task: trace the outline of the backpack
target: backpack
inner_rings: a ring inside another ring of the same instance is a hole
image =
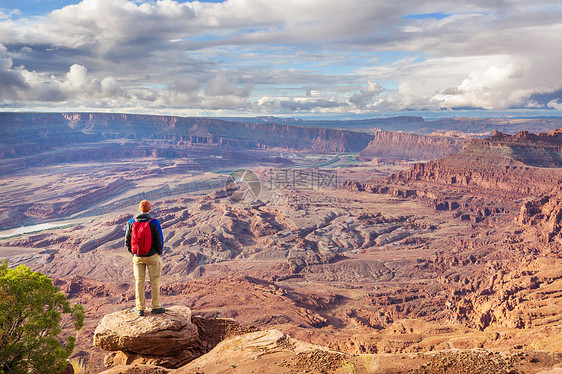
[[[132,253],[136,255],[144,256],[148,254],[152,246],[152,236],[150,226],[152,219],[149,221],[145,221],[139,222],[135,221],[132,226],[131,247]]]

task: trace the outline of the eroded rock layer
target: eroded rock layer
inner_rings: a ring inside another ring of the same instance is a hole
[[[512,136],[496,132],[489,138],[473,140],[465,144],[461,152],[451,155],[439,160],[417,164],[410,169],[397,174],[390,180],[405,183],[423,181],[455,186],[480,187],[484,189],[512,193],[514,197],[520,197],[543,194],[549,192],[562,181],[562,131],[555,130],[548,133],[532,134],[525,132],[520,132]]]
[[[431,159],[455,152],[460,148],[461,141],[443,136],[415,135],[379,132],[375,135],[345,130],[271,123],[256,123],[225,121],[217,119],[102,113],[0,113],[0,175],[28,167],[73,162],[85,162],[149,157],[171,159],[212,156],[227,160],[255,161],[255,156],[245,153],[250,150],[281,149],[288,151],[304,151],[324,153],[349,152],[362,152],[364,158],[381,157],[393,159]]]
[[[361,151],[360,158],[368,160],[375,158],[390,159],[396,159],[431,160],[447,156],[456,153],[461,150],[464,139],[442,136],[433,136],[421,135],[397,132],[389,132],[379,131],[374,134],[374,138],[369,143],[365,149]],[[402,145],[397,148],[397,144]]]

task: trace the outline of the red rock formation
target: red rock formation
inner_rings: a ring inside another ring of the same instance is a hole
[[[496,132],[491,137],[471,141],[466,143],[462,151],[439,160],[417,164],[409,170],[403,171],[391,177],[391,181],[406,183],[421,181],[431,182],[446,185],[458,186],[479,187],[487,190],[509,192],[514,198],[535,195],[539,195],[551,191],[562,179],[562,159],[560,155],[562,148],[562,130],[556,130],[549,133],[532,134],[521,132],[511,136]]]
[[[451,137],[441,136],[433,136],[394,132],[379,131],[374,134],[374,138],[369,143],[365,149],[360,153],[359,158],[369,160],[374,158],[406,160],[404,159],[423,160],[431,160],[447,156],[451,154],[456,153],[462,149],[463,140]]]
[[[199,339],[198,329],[192,322],[190,309],[186,307],[175,306],[167,309],[163,315],[148,315],[140,317],[130,310],[121,311],[105,316],[100,322],[94,334],[94,345],[104,350],[111,351],[123,351],[147,355],[170,356],[175,356],[194,346]]]
[[[438,157],[454,152],[460,148],[460,141],[441,136],[426,136],[380,132],[375,135],[359,132],[321,127],[310,127],[271,123],[242,123],[209,118],[194,118],[103,113],[47,113],[43,114],[25,113],[0,113],[0,159],[0,173],[8,173],[25,167],[70,162],[149,157],[182,158],[194,156],[193,149],[219,155],[228,159],[228,151],[241,151],[230,155],[239,160],[249,156],[242,153],[251,150],[279,148],[294,151],[310,151],[322,153],[357,152],[363,151],[362,158],[376,157],[426,159]]]
[[[549,243],[553,241],[562,244],[562,191],[561,187],[557,187],[551,194],[544,195],[539,198],[533,199],[524,203],[521,207],[517,222],[522,225],[528,230],[535,230],[538,238]]]
[[[69,127],[84,132],[98,134],[105,138],[159,139],[190,144],[212,144],[244,149],[251,148],[265,148],[280,147],[297,150],[306,149],[321,152],[342,152],[346,151],[359,152],[367,145],[372,136],[367,134],[348,131],[274,124],[265,124],[230,122],[208,118],[188,118],[182,117],[95,113],[88,114],[76,113],[72,114],[58,114],[68,121]]]

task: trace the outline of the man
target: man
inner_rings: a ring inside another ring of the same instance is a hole
[[[144,200],[139,203],[140,214],[130,220],[127,225],[126,230],[126,246],[128,250],[133,256],[133,267],[136,284],[135,290],[136,298],[136,313],[140,316],[144,316],[145,304],[145,292],[144,290],[146,271],[148,269],[151,286],[152,306],[151,314],[165,313],[165,309],[160,306],[160,281],[162,265],[161,258],[164,240],[159,220],[151,218],[149,212],[151,209],[150,201]]]

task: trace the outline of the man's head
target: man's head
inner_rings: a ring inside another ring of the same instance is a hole
[[[147,200],[142,200],[139,205],[139,211],[142,213],[148,213],[151,209],[151,203]]]

